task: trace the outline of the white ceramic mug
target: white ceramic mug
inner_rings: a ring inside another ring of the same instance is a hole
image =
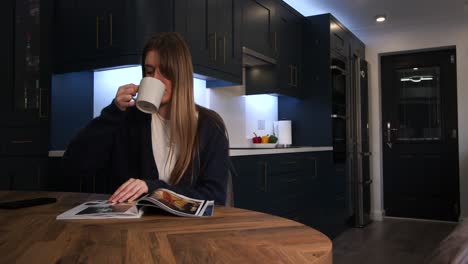
[[[159,80],[155,78],[151,77],[144,77],[141,81],[138,90],[138,94],[136,100],[135,98],[137,108],[141,111],[145,113],[151,114],[157,112],[166,89],[164,84]]]

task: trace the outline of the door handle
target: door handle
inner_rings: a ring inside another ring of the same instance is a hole
[[[387,122],[387,145],[391,150],[392,146],[391,133],[391,123],[389,122]]]
[[[396,128],[391,128],[391,123],[389,122],[387,122],[387,142],[391,143],[392,141],[391,136],[391,132],[394,131],[398,131],[398,129]]]

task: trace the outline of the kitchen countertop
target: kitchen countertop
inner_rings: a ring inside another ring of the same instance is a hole
[[[273,154],[290,153],[308,152],[325,151],[332,151],[334,147],[328,146],[315,147],[307,146],[296,146],[298,147],[280,148],[231,148],[230,151],[230,156],[236,156],[259,155],[266,155]]]
[[[272,154],[291,153],[308,152],[325,151],[332,151],[334,147],[328,146],[315,147],[309,146],[296,146],[298,147],[280,148],[250,148],[246,147],[246,148],[240,147],[242,148],[230,148],[230,156],[237,156],[258,155],[267,155]],[[51,150],[48,154],[49,157],[62,157],[65,151],[63,150]]]

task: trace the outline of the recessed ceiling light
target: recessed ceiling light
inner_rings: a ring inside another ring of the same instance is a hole
[[[419,69],[416,67],[414,67],[413,70],[416,71]]]
[[[384,15],[379,15],[377,16],[376,17],[376,21],[380,23],[386,21],[386,16]]]

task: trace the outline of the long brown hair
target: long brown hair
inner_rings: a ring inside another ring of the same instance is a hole
[[[194,101],[193,86],[193,69],[191,55],[187,45],[179,33],[172,32],[160,33],[153,36],[146,42],[142,54],[142,66],[143,76],[145,76],[144,64],[147,53],[154,50],[158,53],[160,61],[159,70],[162,75],[172,82],[172,92],[170,118],[170,126],[171,132],[169,140],[170,144],[170,148],[169,155],[175,155],[176,147],[178,148],[178,156],[175,164],[170,176],[170,184],[177,184],[187,170],[197,151],[197,125],[196,106]]]

